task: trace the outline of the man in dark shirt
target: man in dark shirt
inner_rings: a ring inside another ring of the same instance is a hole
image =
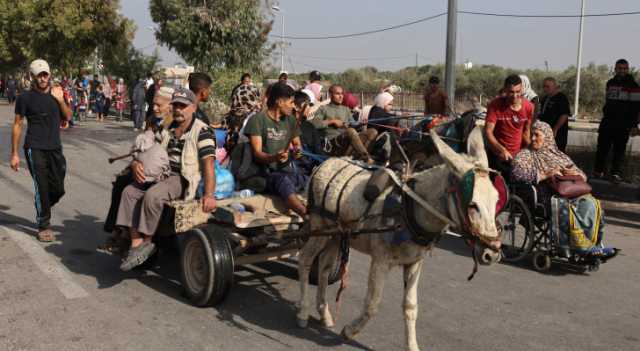
[[[569,101],[565,94],[560,92],[555,78],[549,77],[544,79],[543,84],[543,88],[546,94],[541,101],[541,109],[538,118],[542,121],[548,123],[552,128],[558,148],[564,152],[566,148],[568,140],[568,120],[571,113]]]
[[[207,101],[209,96],[212,83],[212,80],[208,74],[200,72],[196,72],[189,75],[189,89],[195,94],[197,98],[197,102],[196,104],[197,108],[194,116],[206,124],[211,125],[210,119],[203,110],[199,108],[199,103],[203,103]]]
[[[622,166],[624,162],[625,152],[631,129],[638,124],[638,106],[640,94],[640,87],[629,73],[629,65],[627,60],[619,59],[615,66],[615,76],[606,83],[606,101],[603,110],[603,118],[598,129],[598,143],[594,173],[594,177],[599,178],[605,176],[608,152],[613,148],[613,158],[610,173],[613,180],[617,182],[622,180]]]
[[[64,179],[66,171],[66,161],[62,152],[60,137],[60,126],[62,118],[67,121],[71,118],[71,111],[64,101],[62,88],[58,86],[51,89],[50,82],[50,70],[46,61],[39,59],[32,62],[30,66],[30,71],[33,77],[34,85],[32,89],[24,92],[17,99],[15,110],[15,117],[12,134],[11,168],[18,172],[20,163],[18,148],[24,117],[29,122],[24,144],[24,150],[29,170],[33,179],[35,188],[35,204],[37,216],[38,236],[39,241],[54,241],[54,235],[50,227],[51,209],[61,198],[64,194]]]

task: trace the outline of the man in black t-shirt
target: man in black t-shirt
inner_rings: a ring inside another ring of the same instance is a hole
[[[31,62],[30,69],[33,79],[33,89],[21,93],[16,102],[15,115],[12,136],[11,168],[18,172],[20,161],[18,151],[18,146],[22,131],[22,126],[24,118],[29,122],[24,144],[24,150],[29,170],[33,179],[35,188],[35,204],[37,216],[38,236],[39,241],[54,241],[54,235],[50,228],[51,207],[57,203],[64,194],[64,179],[66,171],[66,161],[62,153],[62,148],[60,138],[60,125],[62,119],[69,121],[71,117],[71,111],[64,101],[62,88],[58,86],[50,88],[50,70],[46,61],[39,59]]]
[[[566,148],[568,140],[568,120],[571,113],[570,108],[569,101],[567,97],[564,93],[560,92],[555,78],[549,77],[544,79],[543,84],[543,88],[546,94],[541,101],[541,109],[537,119],[547,123],[552,127],[556,142],[559,149],[564,152]]]

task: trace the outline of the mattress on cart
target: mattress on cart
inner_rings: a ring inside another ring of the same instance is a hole
[[[184,200],[172,201],[168,206],[174,211],[174,228],[176,233],[183,233],[198,225],[206,223],[211,220],[228,224],[240,229],[260,227],[272,225],[285,225],[298,223],[302,223],[303,219],[292,211],[288,209],[284,201],[275,196],[258,194],[254,196],[246,198],[231,198],[217,201],[217,210],[213,213],[206,213],[202,211],[201,200],[182,201]],[[306,200],[300,195],[301,200],[306,204]]]

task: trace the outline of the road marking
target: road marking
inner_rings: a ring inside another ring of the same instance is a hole
[[[73,281],[71,274],[67,269],[46,252],[40,244],[30,236],[22,232],[20,232],[6,226],[2,226],[11,238],[31,259],[35,264],[49,279],[53,281],[56,286],[67,299],[72,299],[88,297],[89,293],[79,285]]]

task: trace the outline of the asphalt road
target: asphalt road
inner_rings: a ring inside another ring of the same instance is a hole
[[[107,237],[101,227],[108,207],[112,175],[123,167],[125,163],[107,164],[107,158],[125,152],[134,136],[129,123],[106,122],[101,124],[91,121],[63,133],[64,151],[68,161],[67,194],[53,212],[53,228],[57,235],[57,242],[42,244],[35,240],[32,182],[25,167],[16,173],[9,168],[8,161],[12,115],[9,106],[0,105],[0,277],[0,350],[370,350],[398,350],[403,348],[402,293],[401,273],[396,269],[389,277],[379,313],[354,343],[343,344],[338,334],[344,324],[360,312],[365,291],[368,258],[355,252],[351,259],[350,287],[343,296],[342,308],[336,330],[325,330],[312,321],[308,330],[297,329],[295,322],[295,303],[297,292],[295,262],[273,263],[245,267],[236,272],[236,283],[226,301],[216,308],[194,308],[181,294],[177,256],[165,255],[154,270],[123,273],[118,270],[119,259],[94,250]],[[640,350],[640,305],[637,300],[640,287],[639,205],[611,203],[608,208],[607,242],[624,250],[620,257],[604,265],[595,273],[579,274],[557,263],[548,275],[534,272],[529,263],[519,266],[502,264],[482,268],[473,281],[466,281],[473,265],[467,249],[457,238],[444,238],[426,259],[419,290],[418,337],[422,350]],[[329,293],[335,295],[336,286],[332,286]]]

